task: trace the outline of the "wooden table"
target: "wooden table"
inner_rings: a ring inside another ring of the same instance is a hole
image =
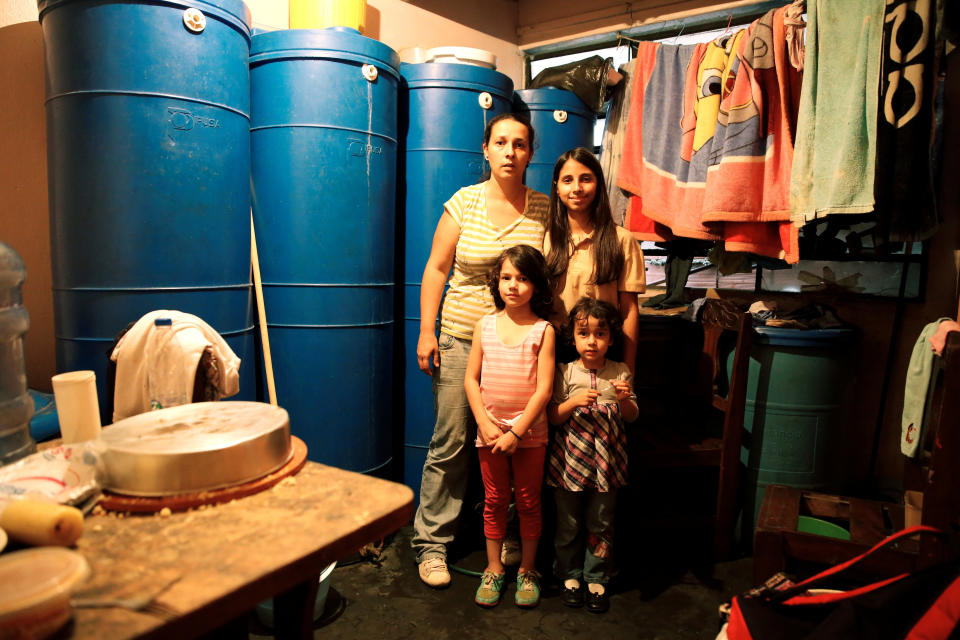
[[[92,575],[75,596],[91,598],[148,593],[173,577],[181,577],[155,599],[156,607],[171,611],[166,615],[116,608],[76,609],[72,624],[63,630],[66,637],[100,640],[141,637],[190,639],[232,623],[246,639],[246,613],[260,602],[276,596],[274,613],[276,637],[312,638],[313,606],[319,573],[331,562],[349,557],[367,543],[388,535],[407,523],[413,515],[413,493],[407,486],[307,461],[302,470],[268,490],[229,503],[165,515],[100,514],[86,517],[84,533],[76,547],[90,562]]]

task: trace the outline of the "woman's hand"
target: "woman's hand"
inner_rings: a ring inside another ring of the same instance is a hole
[[[632,392],[631,384],[625,380],[608,380],[613,385],[616,395],[617,400],[620,401],[624,400],[630,397]]]
[[[500,454],[508,456],[513,454],[517,450],[520,440],[512,433],[514,432],[508,430],[508,431],[502,433],[496,441],[492,449],[492,454]]]
[[[440,358],[438,342],[436,335],[431,332],[429,333],[421,333],[418,340],[417,351],[417,361],[419,369],[428,375],[432,376],[431,362],[433,369],[440,366]]]

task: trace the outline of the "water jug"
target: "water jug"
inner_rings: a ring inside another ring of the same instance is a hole
[[[27,391],[24,350],[22,337],[29,328],[29,316],[22,304],[21,286],[25,279],[26,273],[23,262],[17,252],[4,243],[0,241],[0,466],[35,452],[36,445],[30,433],[30,420],[34,411],[33,401]]]

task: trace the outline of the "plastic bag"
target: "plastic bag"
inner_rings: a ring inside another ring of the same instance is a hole
[[[529,89],[536,89],[546,87],[555,87],[573,92],[585,105],[596,113],[604,113],[604,103],[607,97],[607,82],[608,72],[612,64],[612,58],[605,59],[599,56],[593,56],[589,58],[542,70],[531,82]]]

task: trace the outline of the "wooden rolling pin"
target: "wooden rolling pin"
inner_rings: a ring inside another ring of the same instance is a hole
[[[0,528],[4,529],[11,538],[30,545],[39,546],[53,545],[58,546],[72,546],[83,533],[83,516],[81,511],[75,507],[37,500],[20,499],[9,501],[0,513]]]

